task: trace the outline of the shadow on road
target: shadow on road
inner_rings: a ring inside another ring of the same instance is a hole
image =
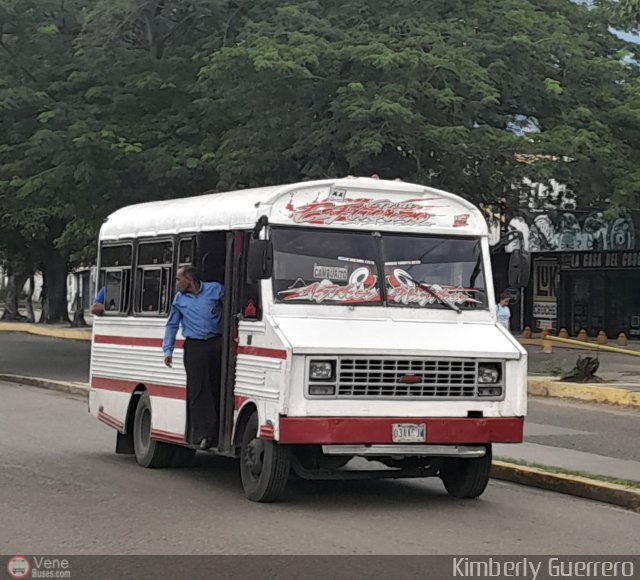
[[[305,508],[305,510],[341,514],[345,509],[369,511],[376,505],[386,509],[390,507],[413,510],[418,506],[423,509],[430,507],[453,507],[457,505],[466,510],[483,508],[488,502],[458,500],[447,495],[439,478],[427,478],[396,480],[343,480],[313,481],[303,480],[292,474],[284,497],[278,504]],[[185,468],[170,468],[159,470],[146,470],[147,474],[157,477],[161,472],[163,480],[168,474],[173,482],[180,480],[198,488],[198,492],[217,494],[221,497],[243,498],[238,460],[198,452],[194,466]],[[101,459],[111,464],[115,461],[121,464],[123,468],[143,471],[132,456],[121,456],[101,454]]]

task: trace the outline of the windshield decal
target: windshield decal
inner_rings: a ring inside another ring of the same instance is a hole
[[[472,295],[476,290],[456,286],[433,284],[429,284],[431,291],[437,295],[437,298],[415,284],[408,273],[401,269],[394,269],[390,275],[386,277],[387,285],[387,294],[389,301],[406,305],[411,304],[416,304],[420,306],[424,306],[434,304],[438,302],[438,298],[455,304],[482,304],[479,300],[475,299]]]
[[[428,226],[433,225],[433,219],[436,215],[431,212],[432,206],[425,205],[425,202],[434,201],[427,199],[411,199],[399,202],[383,199],[358,198],[354,199],[345,198],[344,201],[314,201],[295,208],[291,200],[286,207],[290,212],[290,218],[296,223],[302,224],[306,223],[328,225],[335,223],[394,225],[417,225]]]
[[[327,279],[307,285],[303,280],[295,281],[304,285],[283,290],[278,293],[284,301],[303,300],[319,303],[330,301],[345,304],[376,302],[380,302],[380,293],[376,287],[377,277],[371,273],[370,269],[366,267],[360,267],[355,270],[349,278],[347,286],[336,284]]]

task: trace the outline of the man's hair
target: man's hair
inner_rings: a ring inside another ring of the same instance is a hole
[[[500,293],[499,301],[510,298],[509,294],[503,293],[501,295]]]
[[[197,269],[193,266],[184,266],[179,268],[182,272],[185,277],[189,279],[196,284],[200,284],[200,278]]]

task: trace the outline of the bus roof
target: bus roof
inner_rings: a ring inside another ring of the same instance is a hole
[[[261,215],[266,215],[270,223],[286,225],[309,225],[323,227],[464,235],[488,235],[487,225],[480,211],[465,199],[444,191],[416,184],[367,178],[343,178],[207,194],[192,197],[137,204],[117,210],[106,219],[99,234],[102,241],[193,232],[252,228]]]

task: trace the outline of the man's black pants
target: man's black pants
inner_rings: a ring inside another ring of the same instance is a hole
[[[222,343],[222,337],[218,336],[205,340],[186,339],[184,345],[184,363],[187,379],[186,434],[186,442],[193,444],[198,444],[205,438],[216,442],[218,438],[220,386]]]

